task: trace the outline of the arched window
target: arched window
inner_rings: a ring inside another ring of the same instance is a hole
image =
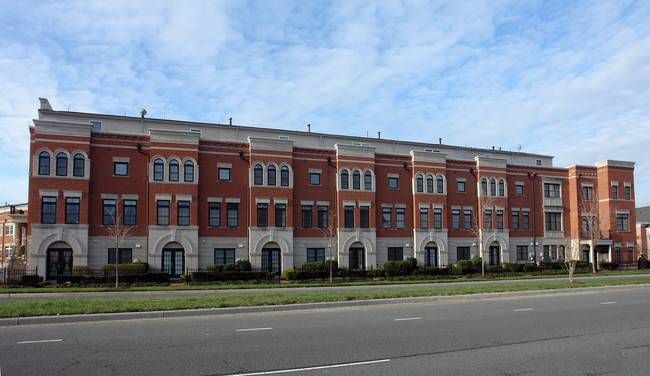
[[[262,185],[263,183],[263,168],[261,164],[256,164],[254,167],[254,185]]]
[[[184,164],[184,181],[187,182],[193,182],[194,180],[194,165],[192,161],[186,161]]]
[[[423,192],[424,179],[422,175],[420,174],[418,174],[416,178],[416,191],[419,192]]]
[[[56,159],[56,175],[59,176],[66,176],[67,174],[67,156],[65,153],[61,152],[57,154]]]
[[[354,171],[353,174],[353,189],[358,190],[360,189],[360,172],[358,171]]]
[[[482,194],[483,196],[487,196],[487,180],[486,178],[482,178],[481,181],[481,188]]]
[[[39,154],[39,175],[49,175],[50,173],[50,154],[44,151]]]
[[[371,190],[372,188],[372,175],[370,171],[366,171],[364,174],[364,189],[367,190]]]
[[[432,193],[434,192],[433,187],[433,182],[434,180],[432,175],[428,175],[427,178],[427,191],[428,193]]]
[[[496,181],[495,179],[491,179],[490,182],[490,195],[492,196],[496,196]]]
[[[153,180],[158,181],[163,181],[164,171],[164,164],[161,158],[156,158],[153,163],[154,169],[153,175]]]
[[[444,193],[444,180],[442,176],[438,176],[437,179],[437,193],[441,194]]]
[[[289,186],[289,168],[286,166],[282,166],[281,169],[281,185],[284,186]]]
[[[503,179],[500,179],[498,185],[499,192],[499,196],[505,196],[505,183]]]
[[[79,153],[78,153],[74,155],[73,160],[73,176],[78,177],[83,177],[85,172],[85,158],[83,154]]]
[[[271,165],[268,167],[267,176],[267,184],[270,186],[275,186],[276,184],[276,170],[275,166]]]
[[[349,174],[347,170],[343,170],[341,173],[341,189],[349,189]]]
[[[179,164],[177,160],[171,160],[169,163],[169,180],[172,181],[178,181],[179,179]]]

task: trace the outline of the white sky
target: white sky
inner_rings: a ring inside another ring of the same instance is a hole
[[[646,1],[386,1],[160,1],[28,1],[0,0],[0,165],[0,204],[27,202],[29,147],[28,127],[39,106],[38,97],[48,97],[54,109],[137,116],[139,107],[147,108],[148,117],[207,122],[233,123],[303,131],[309,122],[314,132],[376,137],[379,130],[384,138],[427,142],[476,147],[498,147],[514,151],[520,143],[524,152],[554,155],[554,166],[589,165],[604,159],[635,161],[636,207],[650,205],[650,21],[650,2]]]

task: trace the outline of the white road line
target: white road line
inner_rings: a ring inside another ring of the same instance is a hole
[[[254,331],[272,330],[272,328],[270,327],[266,327],[264,328],[256,328],[240,329],[236,330],[237,332]]]
[[[599,303],[602,305],[615,304],[617,303],[612,301],[610,302],[603,302]]]
[[[394,319],[394,321],[405,321],[416,320],[420,320],[423,318],[419,317],[413,317],[411,318],[404,318]]]
[[[64,340],[62,339],[54,339],[50,340],[43,340],[29,341],[25,341],[17,342],[17,344],[25,344],[42,343],[57,342],[61,342]]]
[[[513,311],[515,312],[519,312],[530,311],[534,310],[531,308],[528,308],[524,309],[517,309]]]
[[[371,361],[349,363],[310,367],[290,369],[258,372],[237,374],[229,375],[230,376],[242,376],[265,375],[294,372],[299,372],[306,371],[327,369],[354,366],[373,364],[385,362],[389,362],[391,359],[384,359]]]

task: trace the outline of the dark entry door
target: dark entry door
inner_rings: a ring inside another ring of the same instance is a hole
[[[425,250],[425,266],[428,267],[437,267],[438,265],[437,252],[437,247],[426,247]]]
[[[500,256],[499,247],[497,246],[491,246],[489,249],[489,265],[493,266],[494,265],[500,265]]]
[[[59,275],[70,275],[71,273],[73,262],[72,249],[50,249],[47,253],[47,270],[46,272],[48,280],[56,280]]]
[[[364,248],[350,248],[350,254],[349,259],[350,269],[359,269],[363,270],[365,265],[365,255]]]
[[[262,252],[262,271],[267,272],[280,273],[280,260],[281,254],[280,249],[263,249]]]
[[[163,272],[168,273],[171,278],[179,278],[183,274],[184,270],[184,249],[165,249],[163,251],[162,266]]]

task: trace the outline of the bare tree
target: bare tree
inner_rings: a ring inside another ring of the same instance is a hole
[[[14,251],[10,258],[7,270],[8,275],[8,279],[18,279],[27,272],[27,256],[25,250],[25,246],[21,245]]]
[[[110,216],[112,223],[104,226],[105,231],[114,246],[115,256],[115,288],[119,288],[119,250],[125,239],[133,229],[133,226],[125,225],[122,222],[120,211],[119,199],[116,199],[115,211],[114,212],[106,208],[106,214]]]
[[[573,276],[580,258],[580,253],[581,247],[579,239],[573,239],[568,238],[558,247],[562,247],[561,251],[559,250],[561,259],[563,259],[568,271],[569,275],[569,283],[574,283]]]
[[[472,223],[471,232],[473,233],[476,240],[478,255],[481,259],[481,275],[485,276],[485,240],[487,235],[487,231],[492,231],[492,225],[488,230],[486,227],[484,215],[485,209],[492,207],[492,212],[494,215],[494,209],[495,197],[486,195],[485,192],[477,199],[478,205]],[[492,216],[489,222],[492,224]]]
[[[580,230],[581,235],[580,238],[588,243],[590,250],[590,254],[593,261],[592,265],[593,273],[596,273],[596,266],[597,262],[596,247],[598,241],[604,238],[604,234],[609,228],[612,221],[611,213],[607,211],[606,207],[601,206],[598,199],[598,193],[594,190],[593,197],[589,198],[583,197],[578,206],[578,210],[582,220],[582,226]]]
[[[325,246],[328,250],[329,266],[329,280],[330,284],[333,283],[333,261],[335,257],[333,257],[337,254],[336,250],[337,246],[337,228],[336,217],[335,213],[328,213],[327,222],[327,226],[320,230],[322,234]]]

